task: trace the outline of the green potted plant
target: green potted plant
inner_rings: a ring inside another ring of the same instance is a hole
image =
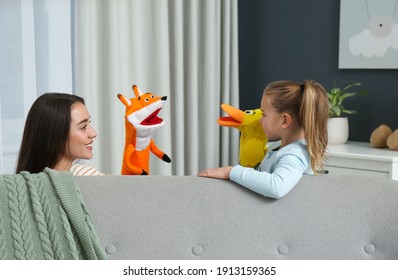
[[[354,92],[352,88],[361,86],[361,83],[353,83],[348,85],[343,88],[337,87],[335,81],[333,87],[327,93],[330,106],[329,112],[328,129],[328,134],[329,144],[342,144],[347,142],[348,138],[349,130],[348,119],[345,115],[352,114],[356,114],[356,111],[347,109],[343,106],[343,102],[348,98],[353,97],[359,95],[366,95],[368,91],[364,90],[355,91]]]

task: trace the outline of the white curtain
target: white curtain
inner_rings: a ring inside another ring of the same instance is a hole
[[[26,115],[32,103],[38,96],[47,91],[72,92],[72,53],[71,30],[71,0],[0,0],[0,7],[0,130],[0,173],[14,173],[16,161]]]
[[[150,159],[152,175],[194,175],[201,169],[237,163],[239,135],[235,129],[219,127],[216,121],[221,114],[220,104],[225,103],[238,107],[238,49],[237,26],[237,0],[80,0],[74,2],[75,39],[74,64],[74,92],[84,97],[98,135],[97,139],[94,143],[94,157],[91,164],[101,171],[110,174],[120,174],[124,143],[124,106],[117,98],[118,92],[128,96],[133,96],[131,86],[136,83],[143,92],[149,91],[161,96],[168,95],[167,104],[159,114],[167,124],[155,132],[153,137],[158,147],[172,158],[172,164],[165,163],[154,156]]]

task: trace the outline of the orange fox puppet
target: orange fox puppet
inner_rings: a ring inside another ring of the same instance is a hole
[[[157,116],[168,98],[166,96],[160,97],[150,93],[142,93],[135,84],[132,87],[136,98],[127,98],[121,94],[117,95],[121,102],[126,106],[125,119],[125,144],[121,175],[148,175],[150,172],[149,164],[150,152],[154,153],[159,158],[166,162],[171,162],[171,159],[155,145],[154,141],[151,136],[155,130],[165,125],[164,120]]]

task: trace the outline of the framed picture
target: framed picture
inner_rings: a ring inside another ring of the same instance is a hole
[[[340,5],[340,30],[339,53],[339,69],[398,69],[398,0],[341,0]]]

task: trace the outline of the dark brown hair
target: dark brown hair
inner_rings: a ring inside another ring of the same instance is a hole
[[[74,103],[79,102],[84,104],[84,99],[78,96],[64,93],[45,93],[36,99],[31,108],[28,114],[26,121],[16,169],[16,173],[23,171],[27,171],[31,173],[35,173],[42,172],[46,167],[53,168],[57,164],[64,154],[68,140],[71,121],[71,108]]]

